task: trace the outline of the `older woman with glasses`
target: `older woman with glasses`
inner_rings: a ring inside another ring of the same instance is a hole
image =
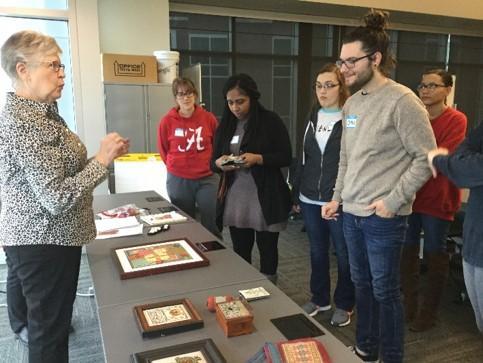
[[[22,342],[29,346],[29,363],[44,362],[68,362],[68,335],[77,285],[82,245],[93,239],[96,234],[92,206],[92,190],[108,176],[108,165],[117,157],[128,151],[129,142],[116,133],[109,134],[102,140],[98,154],[87,160],[86,149],[77,135],[70,131],[57,111],[56,100],[60,98],[64,84],[64,65],[60,63],[61,49],[53,38],[33,31],[22,31],[12,35],[1,48],[1,66],[11,79],[15,92],[7,94],[5,107],[0,117],[0,185],[2,206],[0,216],[0,242],[6,254],[8,270],[7,285],[7,299],[10,324],[13,331]]]
[[[176,78],[172,84],[172,90],[176,105],[161,119],[158,130],[158,148],[161,156],[166,165],[168,173],[167,178],[167,191],[172,203],[195,219],[197,207],[201,218],[201,224],[216,236],[220,236],[220,232],[216,225],[216,194],[219,181],[218,175],[212,172],[210,165],[213,149],[213,142],[215,131],[217,127],[217,121],[214,115],[196,104],[198,93],[192,81],[186,78]]]
[[[334,296],[335,309],[330,323],[335,326],[347,326],[350,322],[355,299],[354,287],[351,279],[347,248],[343,233],[341,212],[338,219],[326,220],[321,217],[321,207],[331,200],[337,176],[342,132],[342,107],[349,96],[349,92],[343,76],[335,64],[326,64],[318,71],[314,88],[314,105],[309,116],[303,139],[302,155],[299,161],[293,185],[294,210],[297,212],[301,210],[310,244],[311,265],[312,269],[310,283],[312,299],[302,307],[311,316],[331,309],[331,291],[329,267],[329,255],[330,239],[333,243],[336,251],[338,267],[338,278]]]

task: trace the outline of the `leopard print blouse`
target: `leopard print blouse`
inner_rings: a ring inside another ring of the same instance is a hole
[[[92,206],[92,190],[107,177],[108,172],[106,168],[94,159],[87,160],[86,148],[77,136],[69,130],[64,120],[59,116],[56,105],[41,103],[29,100],[8,92],[5,107],[0,116],[0,198],[1,202],[0,221],[0,246],[17,246],[41,244],[71,246],[81,246],[94,238],[96,234]]]

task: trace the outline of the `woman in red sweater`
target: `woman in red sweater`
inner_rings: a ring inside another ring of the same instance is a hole
[[[213,139],[217,125],[217,121],[214,115],[196,104],[198,93],[192,81],[186,78],[178,78],[173,81],[172,90],[177,106],[172,108],[161,120],[158,129],[158,148],[161,156],[167,167],[167,191],[172,203],[195,219],[196,206],[201,216],[201,224],[215,235],[220,236],[219,230],[216,226],[216,196],[219,179],[218,175],[211,172],[210,163],[213,150]]]
[[[449,258],[446,248],[446,241],[448,230],[456,212],[461,206],[460,190],[442,174],[438,174],[436,178],[432,178],[418,191],[413,207],[413,212],[409,219],[409,227],[401,261],[401,283],[403,292],[406,321],[411,323],[409,329],[413,331],[424,331],[430,329],[435,324],[437,311],[447,279],[449,268]],[[418,87],[419,95],[427,109],[438,147],[444,147],[452,153],[465,137],[467,122],[466,115],[446,105],[446,99],[452,88],[453,84],[452,75],[441,69],[434,69],[425,72],[422,76],[422,80]],[[419,262],[420,240],[421,230],[424,234],[424,252],[428,259],[428,282],[423,293],[422,305],[418,305]]]

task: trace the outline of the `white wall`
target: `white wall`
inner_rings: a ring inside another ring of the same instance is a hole
[[[147,54],[151,55],[154,50],[169,50],[169,0],[98,0],[99,24],[99,35],[101,50],[104,53]]]
[[[155,50],[169,49],[169,0],[78,0],[74,2],[76,15],[71,27],[72,40],[78,45],[73,54],[73,64],[79,71],[75,81],[75,98],[78,133],[88,149],[89,155],[96,153],[99,147],[100,140],[106,133],[106,129],[100,53],[151,54]],[[96,188],[95,194],[107,194],[107,182]]]
[[[466,18],[479,20],[483,20],[483,7],[481,1],[477,0],[460,0],[456,2],[452,1],[430,0],[380,0],[298,0],[303,1],[325,3],[330,3],[338,5],[345,5],[381,9],[394,10],[408,12],[446,16]]]

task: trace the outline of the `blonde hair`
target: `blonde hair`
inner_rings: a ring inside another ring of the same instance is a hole
[[[35,31],[25,30],[13,34],[6,40],[1,49],[1,66],[12,81],[14,85],[18,79],[16,67],[18,63],[26,63],[36,57],[55,54],[58,55],[62,54],[62,51],[54,38]]]

